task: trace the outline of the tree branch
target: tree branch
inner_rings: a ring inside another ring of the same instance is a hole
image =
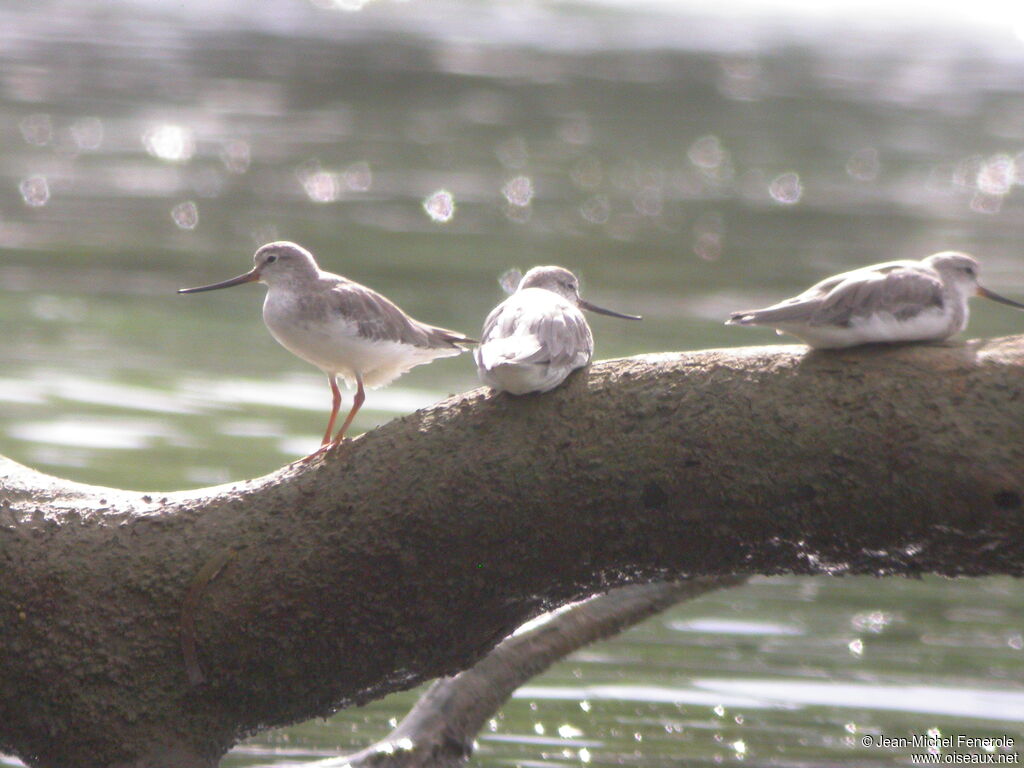
[[[810,354],[802,347],[753,348],[646,356],[602,363],[547,396],[514,398],[473,391],[396,421],[305,464],[295,464],[260,479],[185,493],[143,494],[70,483],[0,460],[0,559],[5,579],[0,595],[0,747],[38,766],[212,766],[237,739],[261,729],[315,716],[468,668],[521,623],[545,610],[630,581],[757,573],[1024,574],[1024,337],[954,346],[909,346]],[[189,592],[225,550],[234,553],[202,587],[189,614],[204,683],[190,685],[178,631]]]
[[[517,688],[575,650],[623,631],[668,608],[720,588],[740,585],[748,579],[735,576],[624,586],[569,607],[536,627],[520,631],[504,640],[474,666],[454,676],[440,679],[427,689],[407,715],[385,738],[355,754],[309,763],[310,768],[456,768],[471,756],[475,736]]]

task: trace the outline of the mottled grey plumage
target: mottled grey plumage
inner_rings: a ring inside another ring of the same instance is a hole
[[[758,324],[770,324],[774,322],[805,322],[811,325],[832,325],[847,327],[857,318],[868,316],[877,312],[888,312],[901,319],[909,318],[929,308],[943,306],[943,284],[939,278],[916,269],[918,262],[905,261],[888,263],[837,275],[821,281],[799,295],[768,308],[748,313],[736,313],[733,317],[755,316]]]
[[[585,366],[590,362],[594,348],[592,332],[580,308],[629,319],[640,319],[596,307],[580,299],[578,279],[568,270],[555,266],[533,268],[520,280],[514,293],[494,309],[486,318],[479,346],[474,353],[481,381],[494,389],[519,395],[534,392],[547,392],[562,383],[572,371]],[[501,281],[507,291],[511,286],[507,272]]]
[[[940,252],[920,261],[894,261],[866,267],[827,278],[795,297],[763,309],[733,313],[727,324],[768,326],[793,335],[818,348],[835,348],[875,342],[942,340],[966,328],[969,314],[967,300],[973,295],[980,295],[1020,308],[1024,306],[1005,299],[981,287],[977,280],[979,264],[972,256],[956,252]]]
[[[473,343],[473,339],[457,332],[423,323],[412,318],[386,297],[367,287],[339,276],[339,282],[330,289],[330,305],[332,310],[355,323],[359,336],[376,341],[391,341],[412,346],[431,349],[447,347],[457,348],[457,343]]]

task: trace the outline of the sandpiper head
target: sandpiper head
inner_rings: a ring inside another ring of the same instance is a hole
[[[1024,310],[1024,305],[1005,298],[983,287],[979,282],[980,265],[976,259],[969,255],[961,252],[948,251],[934,254],[923,261],[938,272],[944,283],[954,288],[965,298],[975,295],[980,296]]]
[[[520,291],[529,288],[539,288],[553,292],[574,304],[579,302],[579,282],[577,278],[570,270],[557,266],[539,266],[531,269],[521,278],[518,288]]]
[[[939,273],[944,282],[958,286],[964,286],[971,290],[977,284],[980,267],[978,261],[968,254],[952,251],[947,251],[933,254],[923,261]],[[966,289],[965,294],[971,291]]]
[[[518,286],[519,291],[529,288],[537,288],[550,291],[560,296],[580,308],[607,315],[624,319],[638,320],[642,317],[620,313],[602,308],[585,301],[580,297],[578,278],[570,271],[560,266],[541,266],[530,269],[523,277]]]
[[[278,241],[261,246],[254,255],[254,268],[248,272],[230,279],[212,284],[193,288],[179,289],[177,293],[193,293],[220,289],[251,282],[263,282],[269,286],[304,282],[317,277],[319,269],[311,253],[294,243],[283,241]]]
[[[313,256],[309,251],[295,243],[287,241],[276,241],[261,246],[253,256],[254,266],[253,270],[257,275],[256,279],[269,285],[299,282],[315,278],[319,274],[319,269]]]

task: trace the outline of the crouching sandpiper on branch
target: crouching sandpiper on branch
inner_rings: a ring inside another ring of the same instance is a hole
[[[948,251],[934,254],[920,261],[903,260],[877,264],[826,278],[799,295],[763,309],[733,313],[726,324],[766,326],[797,337],[815,348],[842,348],[861,344],[944,340],[964,330],[969,318],[968,299],[977,295],[1023,310],[1024,305],[995,294],[978,284],[979,264],[973,257],[963,253]]]
[[[249,282],[263,282],[268,288],[263,307],[263,318],[272,336],[290,352],[319,368],[327,375],[332,394],[332,410],[321,445],[329,444],[341,401],[337,380],[340,376],[356,387],[353,405],[333,441],[340,443],[365,398],[364,387],[374,388],[387,384],[413,367],[443,357],[458,355],[463,351],[461,345],[476,342],[460,333],[425,324],[413,319],[387,298],[369,288],[339,275],[321,270],[310,252],[295,243],[282,241],[265,244],[255,252],[253,270],[222,282],[194,288],[180,289],[178,293],[192,293],[225,288]]]
[[[563,382],[571,372],[588,364],[592,357],[594,346],[592,333],[581,309],[624,319],[639,320],[639,316],[624,314],[598,307],[580,298],[578,280],[570,271],[558,266],[541,266],[530,269],[514,288],[504,279],[503,284],[512,294],[494,309],[486,318],[479,347],[473,352],[481,381],[493,389],[516,395],[549,391]]]

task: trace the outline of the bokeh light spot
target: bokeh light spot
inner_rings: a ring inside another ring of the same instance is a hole
[[[881,165],[878,150],[873,147],[867,147],[859,150],[849,157],[845,166],[847,174],[853,179],[866,182],[875,180],[879,174]]]
[[[341,180],[338,173],[322,170],[316,170],[304,174],[301,179],[304,190],[311,201],[319,203],[327,203],[336,201],[339,197],[341,192]]]
[[[227,171],[234,174],[244,174],[248,169],[251,162],[251,150],[248,142],[238,139],[234,139],[226,142],[221,148],[220,157]]]
[[[356,12],[361,10],[373,0],[310,0],[311,4],[319,8],[329,10],[335,10],[347,12]]]
[[[1005,154],[1000,154],[989,158],[983,163],[977,174],[976,183],[978,190],[984,194],[1000,196],[1008,193],[1015,182],[1016,174],[1016,164],[1013,158]]]
[[[724,150],[717,136],[708,135],[699,138],[692,143],[688,150],[687,155],[693,165],[701,169],[710,170],[720,166],[724,158]]]
[[[24,118],[20,121],[19,126],[23,139],[28,143],[37,146],[44,146],[52,142],[53,136],[53,127],[51,119],[48,114],[33,114]]]
[[[19,185],[19,191],[25,203],[32,207],[38,207],[46,205],[50,199],[50,190],[47,180],[44,176],[36,174],[28,177],[22,180]]]
[[[790,205],[797,204],[800,200],[803,194],[803,188],[799,175],[794,172],[786,172],[775,177],[769,184],[769,193],[774,200],[782,204]]]
[[[508,202],[513,205],[523,207],[529,205],[534,194],[534,190],[532,181],[528,176],[520,175],[509,180],[502,188],[502,193]]]
[[[721,257],[724,246],[724,221],[722,215],[717,212],[711,212],[700,217],[693,227],[693,252],[701,259],[707,261],[716,261]]]
[[[192,131],[183,126],[172,124],[162,124],[148,129],[143,135],[142,139],[147,152],[151,155],[160,159],[175,162],[186,162],[195,154],[195,143]]]
[[[610,199],[605,195],[598,194],[587,199],[579,208],[581,216],[587,221],[593,224],[602,224],[607,223],[610,217],[611,209]]]
[[[80,150],[93,151],[97,150],[101,147],[104,137],[104,124],[98,117],[83,117],[73,122],[70,127],[70,133],[75,144]]]
[[[1001,195],[993,195],[978,191],[973,196],[970,203],[971,210],[977,213],[988,214],[998,214],[1002,207],[1004,197]]]
[[[453,196],[449,191],[442,189],[431,193],[423,202],[423,209],[434,222],[445,223],[449,221],[453,218],[455,211],[455,204]]]
[[[372,187],[373,179],[371,168],[367,162],[362,161],[353,164],[346,168],[342,175],[345,187],[349,190],[355,192],[366,192]]]
[[[581,190],[596,190],[603,181],[604,170],[600,160],[591,156],[581,158],[575,163],[570,172],[570,177],[574,185]]]
[[[182,229],[191,230],[197,226],[199,217],[197,205],[192,201],[185,201],[174,206],[171,212],[172,218],[177,226]]]

